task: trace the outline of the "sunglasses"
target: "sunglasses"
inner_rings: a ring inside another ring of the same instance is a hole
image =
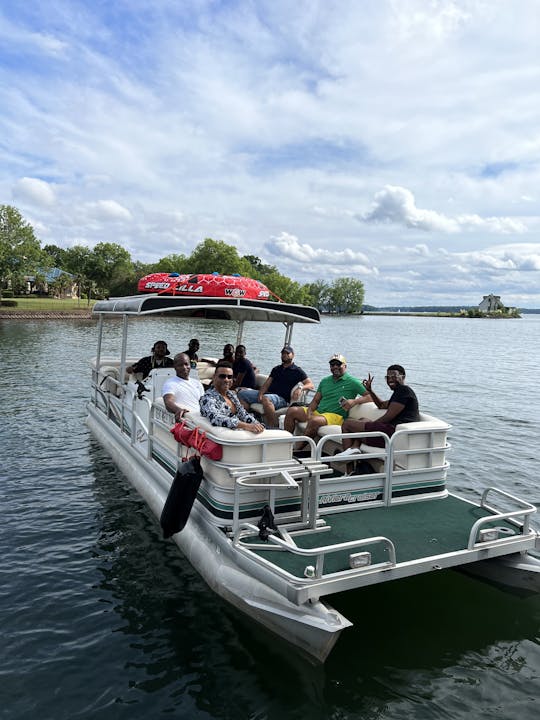
[[[328,364],[330,364],[330,367],[336,366],[341,367],[342,365],[342,363],[338,361],[332,361]]]
[[[224,379],[222,380],[228,379],[226,380],[231,380],[233,379],[233,375],[226,374],[222,373],[220,373],[216,376],[220,379]]]

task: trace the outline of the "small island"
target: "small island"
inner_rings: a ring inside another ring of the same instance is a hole
[[[477,308],[462,309],[459,314],[461,317],[478,318],[520,318],[521,316],[517,307],[506,307],[502,302],[500,296],[490,294],[483,296],[483,299]]]
[[[501,318],[508,319],[521,318],[521,314],[519,309],[515,307],[507,307],[502,302],[500,296],[490,294],[484,296],[479,305],[465,308],[443,306],[389,307],[378,308],[371,306],[364,306],[363,310],[363,314],[368,315],[398,315],[432,317],[488,318],[496,319]]]

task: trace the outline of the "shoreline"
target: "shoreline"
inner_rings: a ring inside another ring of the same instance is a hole
[[[62,319],[70,320],[75,319],[90,320],[94,320],[95,318],[91,310],[69,310],[64,311],[56,310],[8,310],[0,309],[0,320],[46,320],[51,319],[55,320]],[[410,311],[365,311],[362,313],[355,313],[352,315],[356,317],[369,316],[401,316],[454,318],[477,319],[519,319],[521,315],[495,315],[480,317],[469,317],[456,313],[449,313],[442,311],[430,311],[426,312]],[[332,313],[320,313],[324,316],[339,316]]]
[[[91,320],[95,319],[90,311],[63,311],[13,310],[8,312],[0,310],[0,320],[43,320],[74,319]]]

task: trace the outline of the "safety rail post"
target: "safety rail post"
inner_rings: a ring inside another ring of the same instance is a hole
[[[101,352],[103,332],[103,315],[100,313],[98,317],[98,339],[95,371],[96,375],[95,387],[95,391],[94,398],[95,404],[97,407],[98,395],[98,390],[99,370],[101,359]]]
[[[337,435],[326,435],[322,437],[317,446],[317,457],[327,463],[352,461],[360,459],[382,458],[385,460],[385,464],[382,505],[389,506],[392,502],[393,457],[393,450],[390,438],[385,433],[378,431],[370,432],[340,433],[339,438],[360,439],[366,441],[371,437],[383,437],[385,444],[385,448],[380,448],[380,452],[375,453],[359,451],[359,457],[354,457],[342,456],[342,453],[337,453],[332,456],[322,456],[322,451],[324,446],[327,441],[332,441]]]
[[[253,488],[263,491],[268,491],[268,504],[272,512],[275,513],[275,506],[276,490],[286,487],[298,488],[298,483],[291,476],[286,468],[270,470],[263,476],[258,476],[258,479],[271,478],[280,476],[285,482],[275,483],[269,482],[264,484],[251,482],[256,478],[248,474],[234,478],[233,526],[232,524],[233,533],[237,531],[240,525],[239,515],[240,513],[240,491],[242,487],[249,488]]]

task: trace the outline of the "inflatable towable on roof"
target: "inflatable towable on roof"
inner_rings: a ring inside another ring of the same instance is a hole
[[[142,293],[154,293],[170,295],[195,295],[199,297],[225,297],[255,299],[269,299],[271,293],[266,286],[259,281],[237,275],[222,275],[218,273],[204,274],[189,274],[167,273],[151,273],[138,281],[138,291]]]

